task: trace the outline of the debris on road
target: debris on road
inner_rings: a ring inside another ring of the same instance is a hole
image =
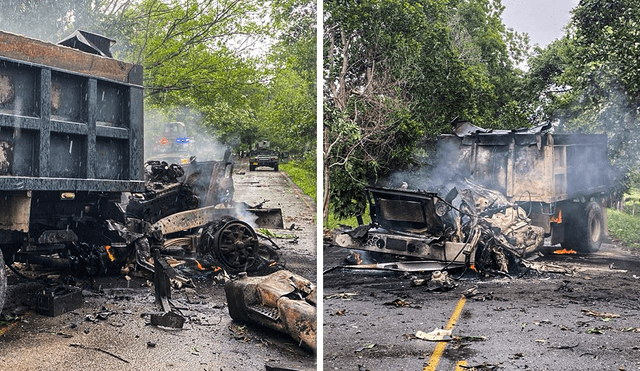
[[[249,277],[245,274],[240,274],[238,279],[225,283],[225,292],[228,304],[229,313],[234,320],[250,323],[256,323],[288,334],[300,344],[314,351],[316,350],[316,289],[314,284],[305,278],[285,270],[282,270],[263,277]]]
[[[452,330],[440,329],[435,329],[428,333],[421,331],[417,331],[415,335],[418,339],[426,340],[431,341],[449,341],[453,339],[452,334]]]
[[[57,286],[52,288],[48,287],[38,294],[36,298],[36,309],[37,313],[49,316],[54,317],[67,312],[72,311],[82,306],[83,300],[82,290],[72,286]]]
[[[601,312],[591,310],[584,308],[580,311],[585,315],[603,318],[619,318],[620,316],[621,315],[615,313]]]

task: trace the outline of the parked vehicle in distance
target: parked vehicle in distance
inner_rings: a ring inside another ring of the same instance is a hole
[[[264,166],[273,168],[274,171],[278,171],[279,159],[279,155],[277,151],[268,149],[260,149],[253,151],[249,161],[249,171],[255,171],[257,167],[261,167]]]

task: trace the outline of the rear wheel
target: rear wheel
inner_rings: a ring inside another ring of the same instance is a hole
[[[605,229],[604,214],[602,208],[595,202],[590,202],[584,209],[575,211],[573,216],[566,215],[565,220],[564,242],[562,244],[564,249],[574,249],[581,252],[587,253],[594,252],[599,250],[605,233]]]
[[[4,305],[6,293],[7,278],[6,273],[5,263],[2,252],[0,249],[0,313],[1,313]]]
[[[587,242],[581,246],[586,247],[585,252],[594,252],[599,250],[605,233],[604,229],[605,229],[604,215],[600,206],[596,202],[591,202],[587,205],[586,214],[587,225],[586,228],[586,232]]]

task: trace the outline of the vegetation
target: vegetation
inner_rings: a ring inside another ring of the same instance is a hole
[[[393,172],[408,169],[424,160],[424,145],[440,134],[450,132],[449,122],[457,116],[483,127],[504,129],[532,126],[551,121],[558,133],[605,133],[609,140],[609,157],[616,170],[614,184],[618,192],[640,184],[640,125],[637,108],[640,104],[640,73],[633,63],[640,55],[640,2],[636,0],[582,0],[575,9],[565,36],[544,48],[530,49],[527,36],[505,29],[500,17],[503,7],[500,0],[365,0],[357,2],[327,2],[324,26],[324,165],[324,218],[333,213],[339,219],[363,213],[362,189],[367,185],[387,179]],[[527,63],[528,71],[517,68],[523,62]]]
[[[317,181],[316,183],[317,175],[315,157],[310,157],[302,161],[294,160],[284,163],[280,163],[279,169],[287,173],[290,179],[308,196],[312,197],[314,201],[317,201]]]
[[[640,234],[637,232],[640,231],[640,217],[631,215],[625,212],[619,211],[615,209],[607,209],[607,222],[610,235],[616,239],[621,241],[627,246],[633,248],[640,248]]]
[[[285,152],[302,154],[316,149],[316,5],[312,0],[277,0],[267,3],[255,0],[238,1],[234,0],[63,0],[59,1],[11,0],[0,5],[0,22],[2,29],[54,42],[60,40],[77,28],[104,35],[117,41],[112,50],[116,58],[144,66],[145,108],[161,114],[168,120],[179,120],[200,125],[202,129],[224,144],[233,145],[236,150],[249,150],[258,140],[268,139],[273,147]]]

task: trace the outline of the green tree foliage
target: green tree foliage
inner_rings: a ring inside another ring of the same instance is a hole
[[[640,55],[640,2],[636,0],[603,1],[599,0],[584,0],[573,10],[573,16],[566,35],[544,49],[538,49],[528,64],[532,67],[525,78],[533,103],[538,105],[540,114],[536,120],[556,121],[559,131],[569,132],[606,133],[609,140],[609,156],[612,162],[620,171],[618,180],[623,180],[625,175],[638,173],[640,150],[640,126],[638,122],[638,108],[640,104],[640,73],[635,65]]]
[[[316,82],[316,44],[317,40],[316,7],[314,2],[295,0],[280,0],[274,2],[272,6],[273,25],[276,30],[277,41],[273,46],[268,60],[273,67],[270,77],[268,98],[262,108],[261,121],[273,144],[292,153],[305,154],[314,158],[317,139],[316,125],[317,111]]]
[[[339,217],[345,217],[362,211],[362,188],[413,162],[417,142],[425,136],[432,137],[450,130],[449,121],[458,116],[487,127],[509,128],[526,126],[531,105],[522,104],[514,92],[524,89],[520,72],[513,64],[522,61],[528,49],[528,42],[525,36],[506,30],[500,19],[503,8],[498,0],[366,0],[357,2],[333,1],[325,2],[324,45],[325,103],[324,134],[325,218],[330,206]]]
[[[315,82],[316,78],[315,29],[316,11],[315,2],[302,0],[279,0],[267,3],[253,0],[61,0],[10,0],[1,4],[0,25],[3,29],[54,42],[79,29],[105,35],[118,41],[113,47],[114,57],[143,65],[147,108],[156,112],[161,110],[166,120],[183,120],[189,123],[197,122],[224,142],[246,150],[260,139],[268,139],[282,150],[308,151],[315,142]]]

